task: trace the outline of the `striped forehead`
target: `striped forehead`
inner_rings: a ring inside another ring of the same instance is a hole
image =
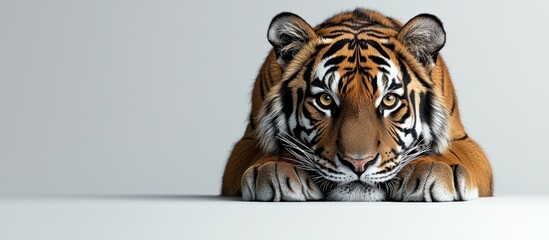
[[[370,39],[335,39],[330,41],[319,53],[320,57],[317,61],[311,90],[315,94],[321,91],[330,91],[338,95],[354,94],[358,94],[362,96],[368,96],[377,102],[379,97],[390,91],[399,94],[403,94],[402,76],[400,73],[398,63],[394,61],[394,53],[377,42]],[[356,41],[362,41],[362,43],[356,43]],[[362,44],[360,46],[352,44]]]

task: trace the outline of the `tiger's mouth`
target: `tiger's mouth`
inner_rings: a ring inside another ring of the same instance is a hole
[[[310,155],[306,160],[301,157],[301,161],[292,160],[292,162],[299,163],[297,167],[307,170],[310,174],[312,180],[318,185],[328,201],[383,201],[390,198],[392,190],[397,182],[395,177],[399,170],[396,168],[389,172],[382,174],[383,176],[374,177],[370,174],[356,174],[349,168],[336,161],[329,160],[317,155]],[[328,162],[332,163],[334,168],[329,168],[330,164],[323,164],[320,162]],[[291,154],[300,159],[299,155]]]
[[[402,168],[410,162],[427,153],[430,149],[420,141],[417,142],[407,149],[398,152],[398,156],[394,161],[391,167],[386,164],[387,160],[382,160],[380,154],[376,155],[374,163],[375,166],[371,166],[363,172],[359,174],[355,173],[352,168],[343,164],[338,153],[333,160],[317,155],[315,150],[285,132],[278,136],[282,143],[283,151],[290,154],[284,154],[292,157],[282,157],[298,167],[309,172],[313,181],[329,196],[333,195],[335,199],[340,199],[334,196],[347,196],[348,200],[356,199],[357,201],[362,198],[371,198],[370,201],[374,201],[379,200],[386,196],[387,191],[394,183],[395,178]],[[338,201],[345,201],[345,199],[341,199]],[[358,195],[365,195],[361,197]]]
[[[369,184],[359,181],[355,181],[348,183],[339,185],[330,189],[326,193],[326,200],[331,201],[381,201],[386,200],[389,194],[386,189],[379,187],[373,186]]]

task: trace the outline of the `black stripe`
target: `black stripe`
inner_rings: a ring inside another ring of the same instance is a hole
[[[311,83],[312,86],[318,87],[324,89],[328,89],[328,87],[325,82],[320,79],[317,77],[315,77]]]
[[[371,55],[367,57],[371,59],[371,60],[377,64],[382,65],[388,66],[388,67],[390,66],[389,63],[382,58],[381,58],[377,56]]]
[[[258,168],[259,167],[255,166],[253,168],[253,179],[255,180],[257,178],[258,172]]]
[[[428,123],[426,124],[431,125],[433,121],[433,95],[429,92],[425,92],[427,93],[420,93],[419,96],[419,110],[421,114],[421,118],[425,121],[422,122]]]
[[[275,163],[275,169],[274,167],[276,179],[279,186],[281,185],[278,172],[278,165],[279,164]],[[278,199],[279,201],[282,200],[282,194],[280,191],[280,199]],[[280,190],[281,192],[281,187]]]
[[[263,83],[263,79],[259,79],[258,82],[259,80],[259,85],[260,95],[262,102],[265,98],[265,91]]]
[[[411,90],[408,97],[410,102],[410,106],[406,115],[405,115],[407,119],[411,114],[412,109],[413,110],[415,111],[416,104],[415,97],[415,91],[413,90]],[[414,121],[414,127],[413,125],[414,129],[417,121]],[[403,117],[404,119],[404,116]]]
[[[389,85],[387,89],[390,90],[395,90],[403,87],[403,85],[397,82],[396,81],[393,77],[393,80],[390,85]]]
[[[378,69],[377,67],[378,71],[382,72],[386,74],[389,74],[389,71],[382,67],[378,67]]]
[[[399,58],[398,60],[399,62],[400,67],[401,65],[401,69],[402,75],[403,75],[402,80],[405,86],[406,86],[410,83],[411,79],[410,75],[409,75],[407,67],[405,66],[403,61]]]
[[[458,177],[456,171],[458,167],[458,165],[454,165],[450,167],[452,167],[453,175],[454,184],[455,190],[458,196],[458,200],[464,200],[461,195],[460,190],[459,192],[460,186],[459,187]]]
[[[288,177],[286,177],[285,182],[289,190],[289,191],[293,192],[293,189],[291,185],[290,178]]]
[[[455,95],[453,95],[452,102],[453,102],[452,105],[450,112],[450,116],[453,116],[455,110],[456,104]]]
[[[399,25],[395,19],[388,17],[387,18],[394,26],[392,27],[398,27]]]
[[[427,183],[427,179],[430,175],[432,171],[433,166],[435,162],[432,162],[430,166],[429,171],[425,176],[426,176],[425,179],[424,185],[423,187],[425,190],[425,186]]]
[[[444,96],[445,86],[445,82],[444,71],[444,69],[445,71],[444,66],[441,65],[441,82],[442,96]]]
[[[368,36],[379,39],[389,39],[389,37],[387,36],[382,36],[377,34],[371,33],[367,33]]]
[[[371,40],[366,40],[366,43],[371,46],[375,48],[382,56],[388,59],[390,59],[389,55],[387,53],[379,43],[375,41]]]
[[[335,65],[339,64],[346,58],[348,57],[345,56],[336,56],[338,57],[334,57],[327,61],[324,65],[324,67],[327,67],[331,65]]]
[[[405,107],[404,104],[401,104],[401,105],[390,113],[389,116],[389,117],[393,118],[391,117],[395,117],[396,114],[400,112],[399,111]]]
[[[316,164],[316,166],[329,172],[330,173],[337,174],[341,174],[341,173],[326,166],[324,165],[326,164]],[[328,162],[332,167],[336,168],[333,163]],[[323,158],[325,158],[324,156]]]
[[[351,83],[354,78],[349,78],[349,80],[343,84],[343,86],[340,91],[342,94],[343,95],[347,95],[347,90],[349,83]]]
[[[385,35],[385,33],[381,31],[370,28],[365,29],[359,30],[361,31],[356,34],[359,35],[361,33],[372,33],[380,35]]]
[[[399,64],[401,67],[402,68],[401,71],[403,74],[403,81],[406,86],[408,84],[410,80],[410,76],[407,74],[409,74],[405,65],[404,66],[404,61],[401,60],[403,59],[407,59],[402,55],[397,53],[397,57]],[[423,78],[419,77],[417,73],[412,69],[410,69],[410,73],[414,75],[423,86],[428,89],[432,89],[432,86],[428,83]]]
[[[275,201],[275,192],[276,194],[275,188],[272,182],[270,180],[269,182],[269,186],[272,190],[272,197],[270,201],[273,202]]]
[[[306,184],[309,189],[313,189],[311,185],[311,179],[309,178],[306,179]]]
[[[252,180],[254,184],[255,186],[257,182],[258,171],[258,168],[259,167],[255,166],[253,168],[253,173]]]
[[[412,73],[415,78],[416,76],[416,78],[422,85],[424,87],[427,89],[431,90],[432,89],[432,85],[428,83],[425,79],[421,78],[412,68],[411,74]]]
[[[372,95],[373,95],[377,92],[378,88],[377,79],[368,74],[369,75],[366,75],[370,81],[372,88]]]
[[[453,139],[451,140],[454,141],[460,141],[468,138],[468,136],[466,133],[465,135],[459,138]]]
[[[348,39],[342,39],[332,44],[330,48],[323,54],[322,59],[325,59],[331,56],[338,51],[344,47],[350,40]]]
[[[415,186],[413,192],[412,190],[412,194],[418,191],[419,189],[420,184],[421,182],[420,178],[416,178],[415,182]]]
[[[256,183],[257,182],[256,180],[258,172],[258,167],[254,166],[253,168],[252,175],[252,183],[247,186],[248,190],[250,193],[252,197],[252,200],[256,200],[255,191],[254,192],[251,186],[252,184],[254,185],[254,189],[257,188]]]
[[[449,152],[453,154],[459,161],[463,163],[463,162],[459,156],[451,149],[449,149]]]
[[[433,197],[435,196],[433,190],[435,185],[434,183],[432,184],[431,185],[429,189],[429,191],[431,195],[431,200],[434,202],[438,202],[438,200]]]
[[[295,167],[297,166],[292,166],[298,178],[298,182],[302,184],[300,184],[301,186],[301,190],[304,195],[305,195],[305,192],[304,185],[305,184],[301,183],[301,177],[299,173],[299,170]]]
[[[394,51],[395,47],[396,46],[392,43],[382,43],[382,45],[386,48],[391,50]]]
[[[303,75],[303,79],[307,82],[310,82],[308,81],[312,80],[312,73],[314,69],[314,62],[313,60],[309,60],[305,68],[305,70]]]
[[[292,167],[294,171],[298,177],[299,180],[300,176],[298,172],[299,170],[297,167],[292,165]]]
[[[252,130],[255,130],[256,128],[256,127],[253,120],[252,114],[250,112],[249,117],[249,123]]]
[[[365,77],[363,77],[362,76],[361,81],[364,87],[368,90],[369,89],[369,88],[366,82]],[[366,91],[368,92],[370,91]]]
[[[330,73],[337,71],[339,68],[339,66],[337,65],[335,65],[327,69],[326,73]],[[329,74],[325,74],[327,75]]]
[[[292,94],[292,92],[289,86],[288,81],[287,81],[282,84],[280,91],[280,95],[283,106],[282,106],[284,114],[288,118],[291,114],[293,112],[294,102]]]

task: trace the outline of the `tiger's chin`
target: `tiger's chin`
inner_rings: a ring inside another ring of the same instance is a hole
[[[347,201],[351,202],[370,201],[381,201],[386,200],[387,194],[385,190],[374,187],[365,183],[359,182],[353,182],[344,184],[337,186],[327,192],[326,196],[326,200],[331,201]]]

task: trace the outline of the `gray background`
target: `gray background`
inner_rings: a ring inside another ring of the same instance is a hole
[[[427,12],[440,16],[449,38],[443,52],[458,92],[463,121],[470,135],[483,146],[491,160],[495,174],[496,194],[547,194],[546,179],[549,162],[546,156],[548,128],[546,58],[549,54],[548,7],[541,1],[320,1],[69,1],[0,0],[0,194],[109,193],[218,194],[224,164],[232,146],[243,132],[248,112],[251,87],[259,67],[270,48],[266,38],[267,27],[272,17],[283,10],[295,12],[314,25],[341,10],[362,6],[375,9],[405,22],[417,14]]]

